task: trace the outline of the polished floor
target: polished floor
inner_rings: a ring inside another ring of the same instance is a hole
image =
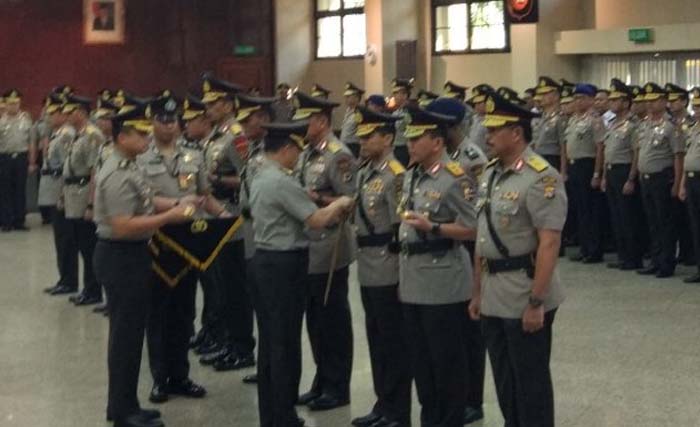
[[[700,285],[683,284],[679,277],[692,271],[689,267],[680,268],[676,278],[662,280],[643,277],[633,273],[607,270],[603,265],[589,266],[562,261],[560,271],[569,296],[556,321],[553,366],[556,399],[557,425],[569,427],[700,426]],[[38,226],[36,217],[31,217],[32,232],[0,234],[0,426],[37,427],[62,427],[105,426],[107,320],[85,308],[75,308],[63,297],[46,297],[41,290],[56,280],[50,228]],[[200,366],[192,356],[192,378],[208,387],[209,396],[202,400],[174,399],[160,407],[167,427],[208,427],[231,426],[253,427],[257,425],[256,389],[241,383],[241,377],[251,371],[220,374]],[[355,357],[351,406],[326,413],[300,412],[310,426],[324,427],[349,426],[350,418],[366,413],[372,402],[371,377],[359,294],[354,286],[351,295],[355,329]],[[474,426],[494,427],[503,425],[495,397],[491,376],[488,372],[485,405],[486,419]],[[307,341],[304,350],[304,372],[302,388],[308,387],[313,366]],[[147,366],[144,362],[142,369],[140,395],[144,404],[151,384]],[[414,404],[414,425],[418,425],[418,405]]]

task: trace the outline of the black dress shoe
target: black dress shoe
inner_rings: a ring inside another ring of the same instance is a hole
[[[124,418],[115,420],[114,427],[164,427],[164,423],[159,418],[151,419],[145,417],[140,413]]]
[[[161,417],[161,412],[157,410],[153,409],[145,409],[141,408],[139,414],[140,416],[145,419],[157,419]],[[114,420],[111,414],[108,413],[106,419],[108,422],[112,422]]]
[[[218,352],[226,348],[219,343],[212,341],[208,342],[205,342],[194,350],[196,354],[203,355]]]
[[[660,270],[656,273],[656,277],[659,278],[668,278],[673,276],[674,275],[674,271],[672,270]]]
[[[643,275],[654,275],[659,271],[658,267],[657,267],[653,265],[648,266],[648,267],[637,270],[637,273]]]
[[[585,257],[583,254],[579,253],[575,254],[574,254],[569,257],[570,260],[575,262],[582,261]]]
[[[257,373],[255,374],[247,375],[243,378],[242,382],[246,384],[257,384],[258,382],[258,377]]]
[[[57,288],[61,286],[60,284],[56,284],[56,285],[46,288],[42,291],[45,293],[50,294]]]
[[[697,273],[693,275],[685,278],[683,280],[684,283],[700,283],[700,273]]]
[[[473,423],[480,420],[484,418],[483,408],[479,407],[478,408],[472,407],[466,407],[465,410],[463,422],[465,425]]]
[[[93,311],[95,313],[104,313],[108,311],[108,306],[107,304],[103,304],[94,308]]]
[[[84,298],[84,294],[82,292],[80,293],[72,296],[68,298],[68,301],[74,304],[79,300],[83,299]]]
[[[352,425],[358,427],[368,427],[380,420],[383,417],[375,412],[371,412],[365,416],[354,418],[351,422]]]
[[[321,393],[314,390],[310,390],[310,391],[299,396],[296,404],[299,405],[306,405],[312,401],[322,395],[321,394]]]
[[[618,262],[611,262],[606,265],[607,268],[612,269],[619,269],[622,267],[622,263]]]
[[[383,417],[377,421],[369,426],[370,427],[402,427],[401,423],[397,421],[393,421]]]
[[[237,370],[255,366],[255,357],[251,354],[244,356],[239,356],[234,353],[236,352],[231,352],[225,357],[219,360],[214,363],[214,369],[221,372],[226,371]]]
[[[214,365],[218,361],[224,358],[230,354],[229,350],[225,348],[222,348],[217,351],[212,353],[205,354],[199,359],[199,363],[205,366]]]
[[[583,264],[593,264],[600,263],[603,261],[603,257],[601,256],[595,256],[593,257],[585,257],[581,260]]]
[[[51,295],[64,295],[73,293],[77,292],[77,288],[65,286],[59,286],[49,293]]]
[[[149,401],[153,403],[162,403],[166,402],[169,398],[167,388],[165,384],[158,383],[154,383],[151,391],[149,397]]]
[[[102,298],[100,297],[90,297],[82,295],[82,296],[75,300],[74,303],[77,306],[86,306],[90,305],[101,304],[102,302]]]
[[[311,411],[322,411],[329,410],[348,405],[350,400],[347,398],[341,398],[325,393],[308,403],[307,406]]]
[[[205,388],[195,383],[189,379],[184,380],[175,382],[169,382],[168,387],[168,393],[193,398],[203,398],[207,392]]]

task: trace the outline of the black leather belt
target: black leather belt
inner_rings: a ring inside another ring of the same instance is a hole
[[[446,252],[454,247],[454,240],[450,239],[440,239],[438,240],[430,240],[406,243],[402,243],[400,249],[402,254],[411,255],[440,252]]]
[[[628,167],[632,165],[628,163],[615,163],[613,164],[610,163],[606,164],[606,169],[610,170],[613,169],[617,168]]]
[[[40,173],[42,177],[43,176],[47,176],[58,177],[62,175],[62,170],[60,169],[42,169]]]
[[[493,260],[485,259],[486,266],[488,273],[493,274],[512,271],[525,270],[530,278],[534,277],[534,258],[532,254],[528,254],[519,256]]]
[[[358,247],[382,247],[388,245],[392,241],[393,237],[393,233],[382,233],[380,234],[375,234],[364,236],[357,236],[357,243]]]
[[[87,185],[90,181],[90,176],[75,176],[73,177],[66,177],[64,181],[66,185]]]
[[[686,172],[685,173],[686,177],[689,178],[700,178],[700,172],[690,171]]]

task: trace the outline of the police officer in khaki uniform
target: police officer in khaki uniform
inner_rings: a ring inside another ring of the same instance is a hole
[[[440,97],[439,95],[433,92],[428,91],[422,88],[417,94],[417,103],[419,107],[424,108],[432,102]]]
[[[646,118],[647,114],[647,107],[645,95],[644,90],[640,86],[630,85],[633,96],[631,111],[637,122],[641,122]]]
[[[679,192],[679,199],[685,202],[688,209],[688,214],[690,222],[691,236],[694,244],[697,272],[689,277],[684,278],[684,283],[700,283],[700,126],[697,121],[688,127],[686,141],[686,151],[684,159],[683,176]],[[700,105],[700,90],[693,89],[693,105]]]
[[[258,293],[256,312],[260,337],[258,402],[261,427],[287,426],[298,427],[304,426],[304,420],[298,417],[294,406],[297,399],[301,369],[301,331],[304,310],[307,304],[308,291],[307,270],[311,242],[306,233],[306,229],[322,229],[338,221],[340,216],[352,208],[352,199],[345,197],[338,198],[325,207],[319,209],[292,171],[304,147],[304,139],[307,129],[307,123],[267,124],[268,134],[265,139],[265,165],[252,181],[250,200],[251,212],[254,222],[256,252],[253,259]]]
[[[561,87],[556,81],[551,78],[546,76],[541,76],[535,89],[535,97],[538,101],[542,112],[542,117],[533,121],[533,134],[532,149],[550,163],[555,169],[560,170],[562,161],[561,157],[562,153],[561,147],[565,142],[566,120],[563,116],[560,109]]]
[[[219,301],[216,317],[220,320],[216,342],[212,352],[199,360],[205,364],[215,364],[225,358],[228,360],[219,367],[232,366],[239,368],[253,366],[255,362],[253,351],[255,344],[253,336],[253,312],[246,286],[246,277],[244,229],[239,229],[221,251],[213,266],[214,282]],[[207,106],[207,116],[215,126],[215,131],[202,151],[212,189],[212,195],[235,216],[241,215],[240,202],[241,174],[248,154],[248,143],[236,115],[236,95],[243,92],[241,86],[215,78],[209,74],[202,77],[204,95],[202,100]]]
[[[73,235],[69,230],[62,203],[63,168],[68,150],[75,137],[75,130],[67,121],[67,116],[62,110],[65,103],[65,98],[63,94],[52,93],[49,97],[49,102],[45,109],[52,130],[49,139],[43,158],[39,191],[39,201],[40,205],[50,206],[57,262],[59,274],[59,279],[55,286],[43,290],[50,295],[61,295],[76,292],[78,287],[78,259],[75,250],[76,246]]]
[[[398,227],[401,221],[397,211],[405,170],[403,166],[393,157],[392,146],[397,117],[359,108],[360,119],[357,134],[360,139],[362,157],[365,161],[358,171],[358,193],[354,220],[357,236],[357,250],[358,272],[362,301],[365,313],[365,323],[371,363],[374,389],[377,399],[369,414],[351,420],[355,427],[367,427],[377,425],[410,426],[411,386],[412,379],[407,345],[398,293],[399,272],[398,249]]]
[[[604,141],[604,168],[602,185],[607,196],[613,228],[615,234],[618,257],[617,261],[607,265],[609,267],[624,270],[636,270],[642,268],[642,261],[644,246],[642,237],[646,232],[641,212],[642,208],[638,185],[637,160],[635,147],[637,124],[630,111],[633,95],[630,89],[620,79],[612,79],[608,98],[611,110],[615,117],[606,133]]]
[[[548,162],[527,146],[532,137],[531,124],[534,114],[509,102],[497,95],[487,97],[484,126],[489,129],[488,144],[495,157],[481,176],[478,198],[478,226],[475,265],[475,280],[469,312],[473,319],[481,318],[483,331],[493,371],[499,404],[507,426],[554,426],[554,399],[549,365],[552,341],[552,326],[557,308],[564,299],[556,267],[562,230],[566,216],[566,198],[562,178]]]
[[[36,143],[32,129],[32,120],[29,114],[21,110],[21,102],[22,96],[18,90],[12,89],[4,94],[3,98],[6,106],[6,113],[0,117],[0,224],[4,233],[13,230],[25,231],[29,229],[25,226],[26,206],[26,195],[27,175],[37,170],[36,159]]]
[[[152,403],[161,403],[167,401],[170,393],[199,399],[206,394],[206,390],[189,379],[188,347],[190,338],[194,333],[195,301],[197,274],[191,269],[173,289],[154,272],[151,273],[152,298],[147,329],[147,340],[149,352],[149,362],[154,383],[149,398]],[[147,112],[152,114],[153,140],[148,150],[137,158],[137,164],[145,170],[146,180],[154,193],[172,206],[191,202],[202,208],[196,215],[202,218],[206,213],[214,217],[226,216],[228,211],[209,195],[210,185],[201,152],[187,149],[177,144],[179,133],[177,117],[179,104],[176,98],[171,94],[152,101]]]
[[[392,82],[392,94],[394,102],[394,110],[392,114],[401,118],[396,124],[396,135],[394,143],[394,157],[406,167],[410,161],[408,153],[407,141],[404,135],[406,126],[408,123],[405,117],[411,94],[413,87],[414,79],[409,79],[395,78]]]
[[[95,225],[92,219],[93,211],[94,188],[91,184],[92,173],[96,163],[98,149],[104,141],[104,137],[99,129],[89,121],[91,100],[74,94],[69,94],[63,112],[68,115],[68,120],[76,132],[75,139],[68,147],[63,168],[63,189],[62,196],[68,228],[76,247],[65,249],[73,253],[79,252],[83,260],[83,290],[77,295],[70,297],[70,301],[78,306],[87,305],[93,305],[102,302],[102,292],[94,274],[92,259],[96,242]]]
[[[446,151],[451,161],[458,163],[462,168],[476,183],[488,161],[486,155],[475,145],[470,142],[463,132],[465,105],[456,99],[446,98],[440,98],[429,105],[425,110],[454,118],[454,122],[447,129]],[[485,375],[485,346],[481,334],[479,322],[472,320],[465,315],[463,324],[464,339],[467,362],[467,399],[464,420],[464,424],[469,424],[483,418],[483,395]],[[469,254],[469,263],[473,258],[475,242],[471,239],[464,242]]]
[[[340,137],[340,141],[348,147],[356,158],[359,158],[359,139],[356,134],[358,122],[358,118],[357,111],[358,107],[362,102],[362,98],[365,91],[356,86],[351,82],[346,82],[344,94],[346,109],[342,125]]]
[[[470,142],[482,149],[482,151],[487,152],[486,141],[486,129],[482,124],[485,113],[485,100],[487,95],[496,91],[489,84],[481,84],[471,89],[471,96],[466,102],[471,105],[474,110],[470,129],[469,138]]]
[[[700,87],[696,87],[698,86],[692,88],[690,92],[691,92],[692,96],[691,105],[693,112],[693,116],[696,120],[700,119]]]
[[[679,137],[684,144],[687,141],[689,129],[695,124],[696,119],[691,116],[688,111],[689,97],[689,92],[683,88],[671,83],[665,84],[665,89],[668,93],[668,110],[671,116],[671,120],[674,124]],[[676,224],[678,237],[678,262],[687,265],[695,265],[695,258],[687,207],[684,202],[677,198],[674,198],[674,204],[675,214],[673,220]]]
[[[275,122],[289,122],[293,114],[294,107],[292,102],[289,97],[290,88],[289,84],[282,82],[277,85],[276,90],[277,91],[276,100],[272,105],[272,120]]]
[[[343,222],[321,230],[309,231],[309,287],[310,293],[306,314],[308,332],[317,369],[310,391],[300,396],[298,403],[308,405],[311,410],[325,410],[349,404],[350,382],[352,367],[353,341],[351,314],[348,298],[348,266],[354,259],[354,246],[349,225]],[[298,104],[294,120],[310,119],[307,137],[309,144],[299,160],[296,171],[301,183],[318,206],[323,207],[342,195],[355,195],[356,166],[354,157],[347,147],[336,138],[331,127],[331,113],[338,104],[298,92],[294,95]],[[328,299],[325,303],[326,286],[329,274],[333,274]]]
[[[419,109],[409,109],[410,123],[406,129],[410,154],[415,166],[408,172],[404,181],[399,209],[403,217],[399,233],[401,246],[399,294],[411,347],[412,367],[421,409],[421,425],[462,426],[465,413],[467,385],[467,359],[463,343],[465,306],[470,294],[472,270],[467,251],[460,242],[475,239],[476,219],[474,204],[476,182],[455,162],[450,161],[445,151],[448,127],[455,122],[455,118]]]
[[[580,252],[571,256],[571,260],[586,263],[597,263],[603,260],[602,229],[603,214],[605,207],[604,197],[600,191],[600,185],[602,177],[602,145],[605,135],[605,127],[600,117],[593,109],[595,95],[597,90],[595,86],[588,84],[577,84],[573,93],[575,110],[568,122],[565,134],[566,142],[562,148],[565,161],[562,165],[562,175],[569,178],[570,186],[570,193],[574,201],[578,223],[578,233],[580,245]]]
[[[641,194],[647,218],[651,240],[651,264],[638,272],[647,275],[655,275],[660,278],[670,277],[674,274],[676,263],[676,253],[677,231],[673,218],[673,199],[677,198],[683,171],[683,156],[685,149],[684,143],[680,138],[675,126],[666,115],[668,96],[667,92],[657,84],[649,82],[643,87],[649,115],[640,126],[638,132],[638,169],[641,180]]]
[[[151,120],[145,116],[145,105],[140,105],[114,118],[115,150],[98,172],[95,187],[95,218],[98,241],[95,251],[95,268],[100,282],[104,284],[109,303],[108,388],[107,419],[115,421],[115,427],[160,427],[164,425],[157,410],[141,409],[137,395],[145,326],[150,302],[151,288],[148,283],[151,272],[151,260],[147,243],[155,231],[165,224],[187,220],[196,211],[193,205],[183,203],[173,207],[168,200],[156,198],[142,170],[136,166],[136,156],[146,151],[148,146],[148,135],[152,129]]]

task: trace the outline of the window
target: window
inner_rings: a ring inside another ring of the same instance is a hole
[[[365,0],[316,0],[315,16],[316,20],[316,58],[332,58],[355,57],[364,56],[366,49],[366,22],[364,10]]]
[[[509,29],[504,2],[503,0],[433,0],[433,28],[434,52],[439,54],[452,53],[506,52],[510,50],[509,35]]]

